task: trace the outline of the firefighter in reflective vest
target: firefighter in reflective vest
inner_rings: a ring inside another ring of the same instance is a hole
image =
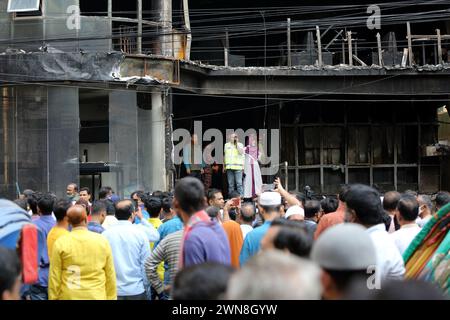
[[[236,134],[232,133],[230,136],[230,140],[225,144],[224,149],[224,171],[226,171],[228,184],[228,194],[235,190],[243,197],[243,173],[245,157],[243,144],[239,142]]]

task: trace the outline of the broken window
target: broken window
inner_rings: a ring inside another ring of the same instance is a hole
[[[348,148],[348,160],[349,164],[369,164],[370,160],[370,155],[369,151],[370,143],[370,132],[368,126],[351,126],[348,130],[349,139]]]
[[[437,186],[441,185],[440,184],[440,167],[436,166],[423,166],[421,167],[420,178],[420,188],[421,192],[428,193],[433,193],[437,191],[436,185]]]
[[[336,165],[344,163],[344,153],[343,149],[344,143],[343,144],[344,139],[343,134],[344,130],[340,127],[324,127],[321,131],[323,138],[323,164],[332,164]]]
[[[324,171],[324,178],[323,193],[328,194],[337,194],[339,191],[340,185],[344,184],[345,180],[345,175],[342,169],[340,168],[335,168],[331,169],[329,168],[325,168]]]
[[[348,183],[351,184],[356,183],[360,183],[370,185],[370,169],[368,168],[349,168],[348,171]]]
[[[137,1],[120,1],[114,0],[116,1],[112,1],[112,13],[113,17],[121,17],[126,18],[137,19],[138,11],[137,5]]]
[[[8,3],[7,12],[22,12],[39,11],[40,9],[40,0],[9,0]]]
[[[429,126],[421,126],[421,146],[430,145],[437,143],[437,133],[438,127],[436,126],[431,125]]]
[[[93,1],[89,0],[80,0],[80,3],[79,1],[81,15],[88,16],[108,16],[108,0],[97,0]]]
[[[413,125],[406,125],[404,126],[397,126],[396,134],[397,152],[397,163],[410,164],[417,163],[418,153],[418,130],[417,126]]]
[[[398,168],[397,175],[397,187],[398,191],[402,192],[408,190],[417,190],[418,188],[418,171],[417,167],[404,167],[402,168]]]
[[[300,133],[299,138],[300,139],[299,146],[299,164],[304,165],[315,165],[320,164],[320,145],[321,133],[320,135],[321,127],[305,127],[300,129]]]
[[[320,177],[320,169],[308,169],[304,170],[299,170],[299,191],[303,191],[305,187],[306,186],[310,186],[312,190],[316,192],[316,193],[320,193],[321,188]]]
[[[372,140],[373,148],[373,164],[388,164],[394,163],[394,141],[395,143],[394,134],[394,127],[388,127],[374,126],[372,130],[373,134],[371,135],[376,138]]]
[[[373,171],[373,186],[376,187],[379,191],[384,192],[388,191],[395,190],[394,179],[394,168],[374,168]]]
[[[284,127],[281,131],[281,162],[287,161],[289,166],[292,166],[296,164],[295,159],[295,147],[296,149],[294,137],[295,129],[294,127]]]

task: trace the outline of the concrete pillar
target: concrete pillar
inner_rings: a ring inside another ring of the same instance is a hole
[[[153,190],[166,190],[167,188],[166,166],[165,145],[165,123],[166,119],[165,112],[167,101],[163,96],[163,92],[157,89],[152,92],[151,127],[151,159],[149,159],[149,164],[151,167],[151,182]]]
[[[173,56],[173,47],[172,42],[173,44],[172,17],[172,0],[158,0],[155,4],[155,11],[160,13],[157,16],[157,20],[163,23],[162,33],[159,39],[160,54],[167,56]]]

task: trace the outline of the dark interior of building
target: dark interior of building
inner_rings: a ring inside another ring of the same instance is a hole
[[[395,101],[395,97],[372,97],[366,101],[347,96],[334,97],[330,99],[302,99],[302,97],[284,97],[275,103],[273,96],[268,102],[264,99],[202,97],[175,94],[173,102],[174,108],[174,128],[186,128],[192,132],[194,121],[202,121],[203,132],[210,128],[217,128],[224,132],[228,128],[232,129],[267,128],[273,125],[274,119],[269,118],[271,114],[280,114],[278,119],[281,131],[280,152],[280,163],[288,162],[288,182],[290,190],[303,190],[308,184],[316,193],[327,194],[335,194],[343,183],[364,183],[375,186],[382,192],[395,189],[403,191],[409,189],[429,193],[436,192],[440,185],[440,158],[427,156],[424,152],[425,146],[437,143],[438,124],[436,110],[443,103],[430,101],[403,102]],[[285,167],[281,167],[278,175],[286,179]],[[183,175],[182,167],[178,173]]]

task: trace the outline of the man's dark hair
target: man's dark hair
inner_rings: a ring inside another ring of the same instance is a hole
[[[127,220],[131,217],[135,210],[134,203],[130,200],[122,200],[115,204],[115,217],[119,220]]]
[[[173,197],[167,196],[162,199],[162,208],[164,213],[170,213],[170,210],[173,209]]]
[[[205,207],[204,191],[204,187],[202,183],[199,179],[192,177],[185,177],[180,180],[176,185],[175,190],[175,197],[179,203],[181,208],[185,212],[190,215],[201,210]]]
[[[415,197],[410,195],[403,195],[400,199],[398,203],[397,208],[401,217],[405,220],[408,221],[414,221],[417,219],[419,212],[419,205]]]
[[[29,197],[27,199],[28,205],[30,209],[31,210],[33,215],[37,215],[38,214],[38,210],[37,206],[38,200],[42,195],[39,193],[34,193]]]
[[[305,204],[304,205],[304,210],[305,218],[313,218],[319,213],[321,208],[320,203],[319,201],[315,200],[307,200]]]
[[[88,195],[91,195],[91,192],[89,188],[88,187],[84,187],[80,189],[80,194],[82,191],[86,191]]]
[[[236,198],[240,198],[240,196],[239,192],[238,192],[234,190],[232,191],[228,194],[228,198],[231,199]]]
[[[114,204],[111,200],[107,199],[97,200],[99,201],[104,201],[104,202],[106,206],[106,214],[111,216],[115,215],[115,208]]]
[[[271,226],[279,226],[280,228],[277,234],[274,239],[274,245],[276,249],[283,250],[288,249],[289,252],[296,255],[300,257],[309,257],[313,242],[311,235],[309,234],[303,221],[289,220],[278,218],[272,222]]]
[[[108,195],[112,190],[112,188],[107,186],[103,187],[99,190],[99,199],[106,199]]]
[[[144,191],[140,190],[135,190],[137,191],[132,192],[130,196],[130,200],[131,198],[132,200],[135,195],[140,199],[142,200],[142,197],[146,195],[145,194]]]
[[[45,194],[41,197],[39,199],[37,205],[42,215],[51,215],[53,210],[53,207],[55,200],[53,196],[53,195],[46,193],[48,194]]]
[[[446,204],[450,203],[450,193],[445,191],[439,191],[436,195],[435,200],[435,204],[437,209],[439,209],[446,205]]]
[[[217,189],[213,188],[212,188],[208,190],[207,195],[207,200],[209,205],[209,201],[214,199],[216,194],[219,193],[221,193],[221,191]]]
[[[26,211],[28,211],[28,204],[27,199],[18,199],[14,200],[14,203],[21,208]]]
[[[75,202],[75,205],[80,205],[85,208],[87,216],[88,215],[90,214],[89,202],[86,200],[81,198],[79,199]]]
[[[320,203],[322,209],[325,214],[331,213],[336,211],[339,205],[338,199],[335,197],[326,197],[326,198],[321,200]]]
[[[91,211],[91,215],[97,215],[102,213],[100,212],[107,212],[107,205],[106,200],[96,200],[92,205]]]
[[[346,202],[346,196],[350,188],[350,185],[344,184],[340,186],[340,188],[338,196],[338,200],[342,202]]]
[[[16,251],[4,248],[5,247],[0,247],[0,300],[2,300],[3,293],[6,291],[12,291],[15,283],[17,279],[21,273],[21,266],[19,258],[17,255]]]
[[[66,199],[61,199],[55,202],[53,209],[53,212],[57,221],[59,222],[63,220],[66,217],[67,211],[72,205],[71,201],[70,201]]]
[[[78,192],[78,185],[75,183],[69,183],[68,186],[73,186],[74,187],[74,191],[77,192]]]
[[[211,219],[213,219],[217,218],[220,212],[220,208],[219,208],[215,206],[208,206],[205,210],[208,215]]]
[[[152,193],[153,198],[154,197],[156,197],[162,199],[164,196],[164,192],[163,192],[159,190],[155,191]]]
[[[251,202],[243,202],[241,206],[240,213],[241,219],[245,222],[249,223],[255,221],[256,211],[255,205]],[[251,208],[251,213],[249,216],[247,213],[244,209],[245,207]]]
[[[368,226],[372,226],[383,222],[383,211],[382,207],[379,193],[374,189],[368,186],[360,184],[351,185],[348,191],[345,196],[345,201],[348,208],[354,210],[358,219],[361,224]]]
[[[388,211],[392,211],[396,209],[399,201],[401,197],[401,195],[399,192],[395,191],[390,191],[386,193],[385,192],[383,199],[383,206],[384,210]]]
[[[161,198],[157,197],[151,196],[150,197],[144,196],[142,200],[144,202],[144,206],[149,214],[151,218],[155,218],[159,217],[160,211],[161,213],[162,203]]]
[[[174,300],[217,300],[222,299],[227,289],[228,282],[234,270],[232,267],[221,264],[209,262],[188,267],[181,270],[176,276],[174,281],[172,295]]]

